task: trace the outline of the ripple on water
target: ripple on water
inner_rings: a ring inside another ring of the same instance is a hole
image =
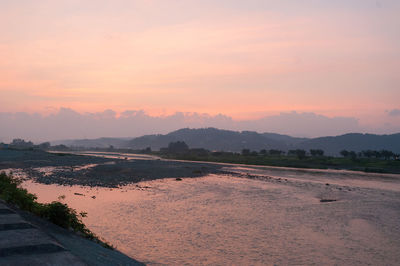
[[[203,178],[188,178],[178,182],[174,179],[164,179],[127,186],[120,189],[92,188],[74,186],[68,187],[36,184],[27,182],[23,185],[30,191],[38,194],[40,201],[53,201],[60,195],[66,195],[65,201],[72,207],[89,213],[84,222],[95,232],[115,245],[122,251],[135,258],[151,264],[211,264],[220,265],[233,264],[238,265],[293,264],[378,264],[393,265],[400,260],[400,229],[396,224],[400,216],[399,209],[400,198],[398,193],[392,191],[383,197],[376,190],[363,190],[347,192],[342,191],[334,192],[343,199],[337,202],[321,203],[318,196],[334,191],[334,187],[311,183],[304,186],[300,179],[292,183],[278,183],[225,176],[211,175]],[[78,196],[73,193],[81,193],[85,196]]]

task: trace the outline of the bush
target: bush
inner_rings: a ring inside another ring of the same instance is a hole
[[[4,173],[0,173],[0,198],[4,199],[5,201],[16,205],[20,208],[25,210],[32,211],[35,207],[35,200],[38,198],[34,195],[29,193],[25,189],[19,188],[21,181],[17,179],[7,175]]]
[[[49,204],[42,204],[38,210],[39,215],[44,218],[55,224],[67,229],[71,228],[77,231],[81,231],[82,227],[78,225],[81,223],[76,213],[76,211],[70,208],[65,204],[55,201]]]
[[[76,210],[68,207],[66,204],[56,201],[47,204],[39,203],[38,204],[36,195],[29,193],[27,190],[20,187],[21,180],[15,178],[2,172],[0,175],[0,197],[8,203],[14,204],[21,209],[31,212],[57,225],[67,229],[75,231],[84,237],[95,241],[105,247],[112,249],[113,247],[109,244],[101,240],[85,226],[85,225],[80,218],[85,217],[85,213],[77,214]]]

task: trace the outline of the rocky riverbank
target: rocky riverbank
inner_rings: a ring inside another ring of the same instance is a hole
[[[111,187],[116,187],[130,183],[165,178],[199,177],[212,173],[218,173],[223,166],[217,164],[173,161],[169,161],[150,159],[126,160],[127,159],[106,158],[95,156],[87,156],[71,154],[58,153],[49,153],[41,151],[30,151],[0,150],[0,170],[7,170],[18,174],[22,177],[32,179],[37,182],[47,184],[75,185]]]

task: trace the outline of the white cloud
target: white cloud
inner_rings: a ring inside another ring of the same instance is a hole
[[[358,123],[358,119],[351,117],[329,117],[312,113],[301,113],[293,112],[270,116],[255,120],[235,121],[230,117],[221,114],[214,116],[207,114],[177,112],[173,115],[163,116],[150,116],[142,110],[125,111],[119,115],[111,109],[100,113],[79,113],[69,108],[61,108],[57,113],[47,116],[39,114],[17,113],[0,113],[0,123],[2,127],[0,135],[0,141],[8,142],[15,138],[22,138],[38,142],[49,140],[108,137],[135,137],[147,134],[164,134],[184,127],[196,128],[213,127],[232,130],[251,130],[261,132],[271,132],[291,135],[312,137],[330,135],[337,135],[352,132],[361,132],[365,131]],[[381,132],[385,134],[394,132]]]

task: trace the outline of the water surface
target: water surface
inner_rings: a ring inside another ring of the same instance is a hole
[[[311,264],[324,265],[396,265],[400,259],[400,187],[399,176],[360,175],[355,177],[338,172],[316,172],[285,170],[274,171],[266,168],[239,167],[230,170],[252,175],[253,179],[222,175],[210,175],[200,178],[183,178],[182,182],[174,179],[162,179],[125,186],[117,189],[37,184],[27,180],[24,185],[29,191],[37,194],[40,201],[47,202],[55,200],[61,195],[67,196],[64,201],[77,210],[87,212],[89,216],[83,220],[90,229],[113,244],[120,250],[136,259],[152,265],[162,264],[177,265],[187,264],[238,265],[307,265]],[[321,199],[336,200],[322,204]],[[253,178],[258,175],[260,180]]]

